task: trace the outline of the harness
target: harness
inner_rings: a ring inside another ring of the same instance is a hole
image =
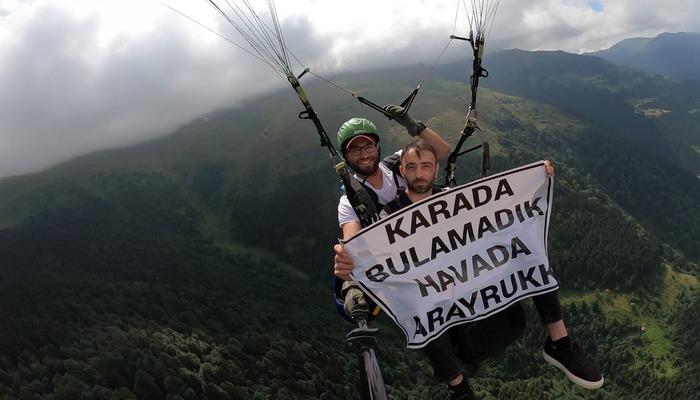
[[[381,210],[387,207],[379,202],[379,198],[375,191],[369,186],[365,182],[367,178],[360,181],[353,177],[350,180],[350,188],[343,182],[340,187],[340,195],[345,194],[354,210],[360,218],[360,223],[363,228],[378,220]],[[397,189],[396,196],[400,196],[405,191],[405,187],[401,186],[398,179],[400,175],[399,166],[400,168],[400,155],[395,153],[384,158],[381,163],[391,171],[394,182]],[[372,208],[376,217],[369,223],[365,224],[360,216],[358,209],[363,210]],[[357,186],[362,187],[362,192],[366,193],[367,198],[363,200],[361,196],[358,196]]]
[[[361,181],[350,175],[340,186],[340,195],[346,195],[351,205],[360,219],[360,223],[363,228],[380,219],[380,210],[386,210],[386,205],[382,205],[379,201],[379,198],[375,191],[365,183],[366,178]],[[405,195],[405,188],[399,184],[398,178],[400,175],[400,155],[395,153],[385,158],[380,162],[390,170],[397,190],[396,196]],[[333,275],[333,296],[337,312],[343,318],[349,322],[354,322],[345,313],[342,292],[343,281]],[[378,316],[381,312],[381,308],[367,296],[366,298],[370,311],[370,319]]]

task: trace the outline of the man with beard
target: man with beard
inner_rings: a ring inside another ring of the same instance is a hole
[[[557,291],[532,297],[540,317],[548,332],[548,338],[544,347],[543,356],[546,361],[563,371],[570,380],[583,387],[590,389],[596,389],[602,386],[604,380],[597,368],[583,353],[579,345],[570,341],[563,319]],[[433,147],[425,141],[418,140],[407,145],[400,153],[400,166],[399,171],[405,180],[406,189],[399,191],[395,199],[387,203],[383,209],[383,216],[393,213],[411,204],[425,199],[440,191],[434,184],[439,172],[438,157]],[[426,353],[433,367],[436,379],[447,383],[452,399],[465,400],[474,399],[474,394],[462,372],[460,364],[453,352],[453,338],[463,335],[465,326],[461,325],[453,328],[425,346]],[[336,253],[334,270],[336,275],[342,279],[348,278],[354,266],[351,258],[339,244],[333,248]],[[347,300],[353,302],[364,302],[363,293],[353,285],[348,291]],[[550,161],[545,160],[545,169],[548,176],[554,176],[554,168]]]
[[[347,164],[355,173],[354,178],[359,181],[376,201],[377,209],[381,210],[382,206],[393,200],[406,184],[398,169],[400,151],[393,154],[383,160],[380,159],[379,133],[375,125],[370,121],[364,118],[352,118],[343,124],[340,128],[337,135],[337,142],[341,152]],[[405,112],[403,107],[390,105],[384,108],[394,115],[393,119],[405,127],[410,135],[422,139],[433,147],[438,161],[448,156],[450,152],[450,146],[438,134],[421,122],[415,120]],[[349,238],[361,229],[360,220],[346,195],[341,195],[338,207],[338,216],[344,239]]]
[[[395,198],[384,205],[381,215],[383,217],[409,205],[427,198],[442,190],[434,186],[439,172],[438,156],[433,146],[424,140],[420,139],[406,145],[400,152],[400,162],[399,171],[405,182],[405,189],[399,190]],[[452,399],[467,400],[474,399],[474,394],[466,379],[462,374],[460,365],[453,351],[450,335],[446,332],[437,339],[430,342],[425,348],[425,352],[430,361],[437,379],[442,382],[446,382]],[[335,245],[335,274],[344,279],[352,271],[353,261],[340,245]],[[347,302],[364,302],[364,294],[355,286],[350,286],[346,298]]]
[[[373,122],[363,118],[352,118],[341,125],[336,136],[338,146],[347,164],[355,173],[353,178],[360,182],[372,199],[377,210],[382,210],[384,205],[395,199],[398,194],[404,191],[406,183],[398,168],[401,150],[380,161],[379,132]],[[392,119],[403,126],[411,136],[420,138],[432,146],[437,160],[446,158],[451,150],[446,141],[423,123],[412,118],[402,106],[388,105],[384,109],[393,115]],[[341,194],[338,206],[338,219],[342,232],[343,240],[347,240],[362,229],[360,220],[347,195]],[[366,306],[364,295],[357,285],[351,279],[349,274],[351,270],[338,270],[336,262],[335,277],[343,281],[338,294],[340,299],[344,301],[345,314],[349,315],[353,304],[358,303]],[[342,246],[338,245],[333,249],[337,252],[342,250]]]

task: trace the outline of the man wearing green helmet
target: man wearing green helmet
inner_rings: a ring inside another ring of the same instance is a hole
[[[380,161],[379,133],[374,123],[364,118],[352,118],[340,126],[337,135],[337,143],[348,166],[355,172],[354,177],[364,186],[378,209],[396,200],[397,196],[406,190],[407,182],[399,172],[401,151],[396,152]],[[438,161],[447,157],[451,149],[445,140],[424,124],[409,116],[402,107],[390,105],[384,108],[393,115],[392,119],[405,127],[410,135],[421,139],[434,154],[436,172]],[[363,293],[350,277],[353,267],[351,260],[341,245],[337,245],[333,247],[336,253],[334,269],[334,273],[337,278],[345,281],[342,286],[341,295],[344,302],[345,313],[349,315],[353,305],[358,304],[366,307],[367,303]],[[343,194],[338,203],[338,221],[343,233],[343,239],[347,240],[362,228],[360,220],[347,195]],[[436,363],[442,364],[445,358],[453,359],[454,355],[444,355],[448,352],[439,347],[434,350],[427,349],[429,357],[435,368],[441,369]],[[460,373],[459,378],[448,379],[452,385],[460,384],[460,389],[471,393],[471,389]]]
[[[354,178],[365,188],[375,204],[377,211],[396,198],[397,194],[405,189],[406,183],[399,171],[400,150],[380,161],[379,132],[374,123],[364,118],[352,118],[341,125],[336,137],[339,148],[347,164],[354,172]],[[451,150],[449,144],[434,131],[421,122],[414,119],[401,106],[387,105],[384,109],[391,114],[393,120],[405,127],[411,136],[420,138],[433,147],[438,161],[447,157]],[[333,247],[336,254],[336,262],[334,266],[334,273],[337,278],[344,281],[340,295],[345,302],[345,311],[349,316],[351,305],[355,302],[365,305],[364,295],[356,284],[351,281],[352,265],[337,261],[340,254],[342,260],[346,254],[341,245],[337,245]],[[348,196],[342,194],[338,206],[338,221],[342,231],[343,240],[347,240],[362,228],[360,220]]]
[[[374,123],[364,118],[353,118],[343,123],[337,134],[337,142],[341,152],[347,164],[355,173],[354,177],[366,188],[372,197],[376,197],[377,209],[395,199],[400,187],[405,187],[405,181],[398,171],[394,166],[398,167],[398,151],[380,162],[380,140],[379,133]],[[406,128],[408,133],[412,136],[421,138],[435,149],[438,160],[445,158],[450,154],[450,145],[434,131],[421,122],[414,119],[400,106],[389,105],[384,109],[393,115],[392,119]],[[339,201],[338,210],[339,224],[342,230],[344,239],[349,238],[361,229],[360,219],[350,203],[347,196],[343,195]],[[349,280],[351,270],[335,269],[335,275],[344,280]]]

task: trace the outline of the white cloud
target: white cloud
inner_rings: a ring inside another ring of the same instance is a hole
[[[591,5],[591,0],[518,0],[518,7],[510,6],[504,0],[494,30],[494,35],[504,47],[515,47],[531,50],[563,50],[575,53],[587,52],[607,48],[624,39],[632,37],[653,37],[663,32],[700,31],[700,3],[694,0],[676,0],[662,4],[651,0],[600,0],[596,2],[602,9],[598,11]]]
[[[168,133],[186,121],[216,109],[233,106],[243,98],[285,85],[272,71],[253,58],[153,0],[64,0],[0,1],[0,176],[30,172],[89,151],[130,144]],[[454,28],[457,1],[286,0],[276,2],[290,49],[305,63],[324,76],[343,71],[416,63],[431,64],[443,48]],[[487,48],[558,49],[576,52],[604,49],[627,37],[652,36],[665,31],[700,31],[700,4],[695,0],[678,0],[660,5],[650,0],[599,0],[592,6],[591,0],[503,0]],[[246,43],[203,1],[163,0],[170,5],[241,44]],[[462,9],[456,33],[465,36],[467,24]],[[464,54],[453,46],[444,59],[449,60]]]

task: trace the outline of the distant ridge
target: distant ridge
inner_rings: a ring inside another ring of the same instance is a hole
[[[657,74],[680,80],[700,80],[700,33],[690,32],[681,32],[677,33],[663,33],[654,38],[633,38],[624,40],[608,49],[587,54],[598,57],[613,63],[633,67]]]

